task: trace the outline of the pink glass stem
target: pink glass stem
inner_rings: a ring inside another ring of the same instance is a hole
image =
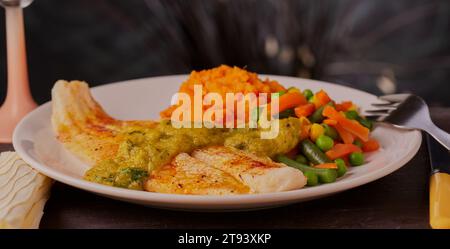
[[[23,14],[21,7],[5,7],[7,47],[7,70],[8,74],[7,95],[4,103],[0,110],[0,143],[11,143],[13,130],[17,124],[27,113],[36,108],[36,104],[33,99],[30,91],[28,78],[26,54],[25,39],[24,31]]]

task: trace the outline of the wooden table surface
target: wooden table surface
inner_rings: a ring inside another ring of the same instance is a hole
[[[117,201],[102,197],[59,183],[54,185],[50,199],[46,205],[41,223],[41,228],[429,228],[428,219],[428,194],[429,160],[424,142],[419,152],[410,162],[397,171],[383,178],[368,184],[322,199],[266,210],[245,212],[223,213],[210,213],[171,211],[145,207]],[[450,108],[432,108],[432,117],[438,125],[446,131],[450,131]],[[12,150],[12,146],[8,144],[0,144],[0,151]]]

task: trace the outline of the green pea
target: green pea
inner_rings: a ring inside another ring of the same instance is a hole
[[[300,154],[296,156],[295,161],[296,161],[303,164],[308,165],[309,163],[306,157]]]
[[[345,116],[349,119],[354,120],[358,118],[359,116],[359,115],[356,111],[352,110],[345,112]]]
[[[359,152],[354,152],[350,154],[349,159],[351,165],[354,166],[359,166],[363,164],[364,164],[364,157],[363,153]]]
[[[340,158],[339,158],[334,161],[336,164],[338,168],[337,169],[337,173],[338,177],[340,177],[344,175],[347,171],[347,167],[344,160]]]
[[[308,99],[310,98],[315,95],[314,94],[310,89],[305,89],[303,92],[303,94],[307,100]]]
[[[306,171],[303,173],[304,175],[307,179],[307,186],[315,186],[319,184],[319,182],[318,175],[312,171]]]
[[[328,136],[324,135],[322,135],[318,137],[316,141],[316,145],[323,151],[327,151],[331,149],[333,147],[334,143],[333,139]]]
[[[325,131],[325,135],[326,135],[330,137],[335,140],[339,139],[339,135],[336,129],[335,128],[330,126],[326,124],[322,124],[323,128],[324,126]]]
[[[353,144],[359,147],[360,148],[362,148],[363,144],[360,140],[355,140]]]

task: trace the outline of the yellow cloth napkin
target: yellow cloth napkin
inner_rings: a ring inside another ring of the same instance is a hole
[[[39,224],[43,213],[44,206],[49,197],[52,180],[36,171],[27,164],[14,152],[4,152],[0,154],[0,228],[39,228]]]

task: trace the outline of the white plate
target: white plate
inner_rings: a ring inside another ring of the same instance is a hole
[[[362,166],[351,168],[347,174],[333,183],[286,192],[262,194],[254,194],[234,196],[202,196],[163,194],[131,190],[101,185],[83,180],[82,177],[88,166],[66,151],[56,139],[51,129],[50,119],[51,113],[51,103],[46,103],[27,115],[16,127],[13,138],[14,147],[18,154],[28,163],[37,170],[54,179],[72,186],[115,199],[156,207],[190,210],[212,210],[221,211],[265,208],[309,200],[336,193],[368,183],[391,173],[407,163],[417,152],[421,143],[421,133],[417,131],[406,131],[382,126],[375,129],[372,135],[381,142],[382,149],[368,156],[368,163]],[[92,88],[92,92],[94,96],[110,115],[116,118],[123,119],[158,119],[158,113],[169,105],[172,94],[176,92],[181,83],[186,79],[187,75],[177,75],[134,80]],[[313,90],[325,89],[335,100],[351,100],[364,109],[377,100],[375,96],[358,90],[328,83],[291,77],[273,76],[267,76],[286,86],[296,86],[302,89],[309,88]]]

